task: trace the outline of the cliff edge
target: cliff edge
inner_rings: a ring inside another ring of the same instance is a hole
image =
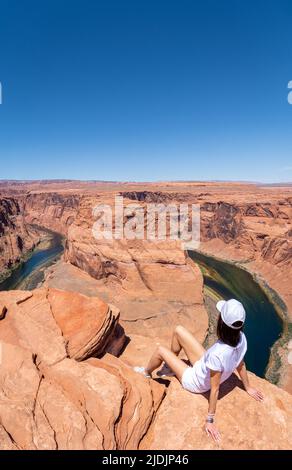
[[[31,292],[13,291],[0,293],[0,336],[1,344],[0,391],[0,449],[168,449],[213,449],[217,447],[206,435],[203,429],[207,406],[207,397],[203,395],[194,395],[183,390],[176,379],[166,380],[146,379],[133,371],[132,366],[138,359],[135,355],[117,357],[125,346],[125,335],[119,324],[119,311],[98,298],[58,289],[44,287]],[[222,434],[221,449],[287,449],[292,447],[291,425],[292,413],[292,395],[251,374],[251,382],[262,390],[265,396],[264,404],[255,402],[243,391],[239,380],[235,376],[222,387],[217,417]],[[140,342],[149,345],[143,350],[144,357],[150,353],[150,340],[143,336]]]

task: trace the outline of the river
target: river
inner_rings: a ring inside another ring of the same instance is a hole
[[[213,342],[215,337],[217,315],[215,307],[216,302],[222,298],[226,300],[234,297],[244,305],[247,314],[246,321],[244,328],[248,343],[248,348],[246,356],[246,362],[248,369],[261,377],[265,377],[265,372],[269,361],[271,348],[278,339],[283,330],[283,322],[276,310],[274,305],[269,299],[265,292],[249,272],[231,263],[225,262],[203,254],[198,252],[190,251],[189,255],[201,268],[204,278],[204,293],[206,306],[210,316],[210,337],[207,341],[207,346]]]
[[[17,268],[13,270],[10,276],[0,284],[0,291],[17,289],[24,290],[30,290],[36,288],[44,279],[44,273],[45,269],[59,259],[64,249],[64,236],[49,230],[41,229],[43,235],[41,241],[28,259],[20,264]]]

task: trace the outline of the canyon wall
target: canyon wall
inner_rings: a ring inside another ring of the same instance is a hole
[[[27,225],[34,224],[49,228],[66,235],[69,228],[74,222],[80,210],[79,227],[81,223],[92,228],[94,221],[92,214],[92,209],[96,203],[103,203],[113,205],[114,194],[120,194],[124,196],[126,203],[136,202],[144,206],[148,203],[179,203],[200,204],[201,220],[201,236],[202,248],[221,252],[221,248],[232,258],[239,259],[245,262],[262,261],[275,266],[290,268],[292,263],[292,197],[279,196],[273,192],[272,197],[265,194],[247,194],[243,197],[239,195],[225,194],[220,197],[213,193],[145,191],[130,191],[99,193],[86,196],[79,192],[43,192],[22,194],[14,198],[10,197],[2,198],[0,228],[2,237],[15,230],[20,238],[15,237],[14,251],[18,240],[19,247],[28,243],[28,230]],[[68,250],[68,259],[72,258],[79,267],[84,267],[96,277],[106,277],[115,270],[114,265],[109,263],[105,264],[91,258],[89,263],[86,259],[90,250],[86,254],[86,247],[80,244],[77,250],[78,239],[69,241]],[[95,240],[90,236],[93,243],[97,244]]]
[[[263,189],[254,185],[252,190],[239,191],[240,187],[232,190],[227,186],[225,191],[214,190],[204,193],[193,191],[186,193],[160,192],[152,193],[148,191],[128,191],[123,193],[130,201],[137,201],[144,205],[148,202],[162,203],[183,202],[200,205],[201,231],[201,237],[200,250],[223,259],[242,263],[246,267],[260,276],[281,296],[287,307],[287,314],[292,320],[292,292],[290,288],[292,281],[292,193],[290,189],[276,191],[275,189]]]
[[[32,249],[38,241],[39,237],[36,231],[26,225],[23,218],[23,200],[15,197],[4,197],[0,195],[0,280],[5,278],[10,272],[12,268],[24,258],[28,251]]]
[[[68,259],[98,278],[114,275],[115,269],[114,262],[101,262],[99,258],[90,256],[91,247],[103,245],[90,235],[88,239],[90,247],[86,249],[82,241],[82,226],[89,232],[94,224],[92,209],[97,202],[113,206],[115,194],[123,195],[125,204],[135,202],[145,207],[147,203],[177,203],[200,204],[201,222],[201,248],[220,253],[222,249],[232,259],[248,262],[256,261],[283,268],[290,268],[292,261],[292,190],[268,190],[254,185],[250,186],[238,185],[234,188],[230,185],[204,185],[204,192],[189,184],[188,191],[180,190],[180,185],[172,184],[171,189],[158,189],[146,184],[143,189],[130,190],[131,186],[125,191],[110,190],[98,191],[73,188],[69,191],[49,191],[52,184],[47,183],[40,186],[40,191],[18,191],[18,198],[6,197],[6,207],[1,207],[1,231],[4,225],[12,229],[12,219],[17,218],[20,224],[21,214],[25,215],[25,224],[36,224],[66,234],[71,226],[67,249]],[[114,249],[123,250],[122,244],[117,243]],[[162,250],[158,249],[159,254],[158,259],[162,257]],[[74,220],[79,218],[74,228]],[[79,234],[80,242],[77,249]],[[7,217],[11,219],[10,226]],[[154,243],[150,249],[153,251]]]
[[[274,265],[283,266],[292,266],[292,198],[282,199],[273,202],[239,203],[234,203],[218,202],[211,204],[205,203],[201,205],[202,215],[202,243],[214,240],[221,241],[226,245],[234,249],[234,253],[237,251],[241,259],[249,260],[260,259]]]
[[[80,196],[72,195],[65,195],[54,193],[42,193],[32,194],[20,190],[13,196],[11,191],[5,191],[5,194],[0,195],[0,280],[8,276],[13,268],[27,256],[29,252],[34,248],[41,238],[41,234],[37,226],[44,227],[63,234],[66,236],[68,228],[77,214]]]
[[[144,204],[149,203],[161,203],[165,204],[185,202],[189,204],[199,204],[201,219],[201,238],[202,246],[207,247],[206,243],[215,240],[218,244],[218,252],[221,246],[231,249],[243,260],[261,259],[275,265],[284,266],[292,266],[292,196],[278,195],[274,193],[270,194],[263,192],[247,194],[230,194],[202,193],[191,192],[185,193],[172,192],[130,191],[120,192],[126,199]]]
[[[63,234],[66,235],[68,228],[73,222],[77,213],[79,204],[80,196],[73,194],[66,194],[51,192],[47,193],[30,193],[23,198],[24,201],[23,206],[23,213],[27,224],[38,225]]]

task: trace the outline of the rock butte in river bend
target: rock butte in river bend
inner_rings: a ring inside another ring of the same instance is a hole
[[[154,380],[147,381],[133,372],[130,366],[145,363],[159,338],[162,344],[169,344],[172,327],[179,323],[189,327],[202,341],[206,333],[208,320],[203,301],[201,273],[196,265],[189,260],[176,242],[119,241],[107,242],[92,237],[92,208],[100,202],[112,205],[116,194],[124,194],[125,202],[178,202],[201,203],[201,250],[227,259],[244,261],[250,269],[263,277],[279,294],[285,302],[291,319],[292,306],[291,285],[291,247],[292,188],[216,183],[179,183],[139,184],[62,182],[1,183],[0,251],[2,271],[9,267],[37,242],[38,234],[29,224],[37,224],[63,233],[67,238],[64,259],[48,270],[45,286],[30,293],[17,291],[0,293],[0,338],[3,342],[1,375],[0,422],[1,444],[3,448],[93,448],[97,449],[172,448],[216,448],[202,431],[207,405],[206,397],[189,394],[183,391],[175,379],[171,379],[168,387]],[[251,374],[251,380],[264,391],[267,400],[260,405],[252,401],[240,387],[237,378],[229,380],[218,406],[218,420],[223,436],[221,448],[291,448],[291,394]],[[283,352],[284,373],[281,386],[291,392],[291,372]],[[14,243],[19,232],[23,234],[24,243],[21,248]],[[20,209],[9,210],[9,204]]]

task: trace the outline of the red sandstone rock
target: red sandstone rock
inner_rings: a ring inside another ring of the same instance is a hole
[[[54,365],[49,366],[43,362],[39,365],[30,351],[2,342],[2,361],[0,371],[0,437],[0,449],[57,449],[61,450],[74,449],[105,449],[112,450],[118,448],[125,449],[136,448],[150,425],[151,420],[161,401],[164,387],[158,384],[145,384],[142,377],[137,378],[131,370],[121,375],[117,371],[120,367],[125,370],[125,365],[119,365],[120,361],[112,356],[105,362],[95,359],[91,359],[93,365],[87,362],[80,363],[66,358]],[[111,367],[111,359],[116,360]]]
[[[151,382],[146,382],[118,359],[109,354],[105,360],[92,359],[88,362],[78,362],[65,356],[68,352],[79,359],[105,349],[110,337],[110,322],[113,328],[118,317],[114,318],[111,309],[96,297],[89,298],[79,294],[43,288],[31,292],[12,291],[0,293],[0,303],[5,297],[7,308],[7,316],[0,323],[0,356],[1,360],[0,377],[0,449],[124,449],[137,448],[148,428],[164,395],[164,386]]]
[[[68,431],[72,428],[76,434],[76,441],[72,440],[70,447],[76,449],[106,449],[111,450],[117,447],[115,432],[115,427],[120,413],[124,395],[124,390],[119,380],[113,375],[101,368],[92,367],[86,363],[78,363],[71,360],[67,359],[57,364],[53,367],[47,368],[41,368],[42,372],[49,381],[53,393],[55,393],[55,389],[60,389],[66,398],[77,417],[78,421],[65,413],[65,420],[69,418],[69,428],[67,432],[63,430],[63,426],[64,418],[62,410],[55,410],[47,401],[47,406],[51,416],[50,421],[54,423],[57,418],[57,425],[59,429],[56,440],[63,441],[62,448],[68,448],[66,443],[70,435]],[[58,418],[60,421],[58,425]]]
[[[46,378],[37,366],[35,356],[29,351],[18,346],[14,346],[2,342],[2,360],[0,370],[0,382],[1,386],[0,399],[0,433],[5,435],[5,440],[0,442],[0,449],[13,448],[26,450],[31,449],[81,449],[86,448],[83,441],[87,431],[85,419],[82,412],[78,409],[59,384],[53,384],[51,380]],[[74,365],[72,360],[72,368]]]
[[[31,351],[50,364],[59,361],[67,356],[66,345],[60,329],[52,316],[51,307],[47,297],[48,293],[48,289],[38,289],[32,292],[18,291],[0,292],[0,301],[4,298],[7,308],[7,313],[5,319],[0,322],[0,340],[19,346]]]
[[[60,330],[67,345],[67,350],[69,357],[81,360],[93,356],[99,356],[106,351],[108,344],[112,342],[119,317],[119,312],[116,307],[108,305],[97,297],[90,298],[77,293],[67,292],[55,289],[49,289],[47,296],[53,317]]]
[[[1,342],[0,393],[0,424],[1,434],[5,434],[5,441],[0,440],[0,449],[10,448],[27,449],[34,449],[38,447],[34,441],[34,431],[36,428],[36,423],[34,419],[35,405],[35,399],[37,395],[41,380],[40,376],[33,361],[33,356],[32,352],[17,346]],[[50,441],[49,423],[46,423],[45,430],[49,434],[46,438],[46,442]]]
[[[226,449],[230,450],[291,449],[292,441],[291,429],[292,423],[292,396],[288,393],[255,376],[254,374],[250,374],[250,380],[252,384],[263,392],[265,398],[263,403],[255,402],[241,387],[241,383],[235,375],[221,386],[216,415],[216,423],[221,433],[221,441],[219,445],[215,444],[206,434],[204,430],[204,421],[208,408],[208,402],[206,396],[198,394],[194,394],[184,391],[176,379],[172,379],[166,396],[158,412],[153,426],[141,444],[139,449],[182,449],[186,450],[199,449]]]
[[[123,387],[124,391],[123,406],[121,416],[116,428],[116,437],[119,449],[137,449],[142,438],[146,433],[155,415],[165,393],[164,386],[152,380],[146,381],[144,377],[134,372],[131,368],[115,357],[108,355],[103,360],[89,359],[88,363],[95,367],[102,368],[118,378]]]
[[[0,339],[10,342],[31,350],[38,355],[39,359],[51,364],[58,362],[68,356],[80,360],[90,356],[100,356],[108,347],[112,349],[114,340],[119,314],[117,308],[109,306],[96,297],[89,298],[77,293],[70,293],[55,289],[40,288],[30,292],[20,291],[0,292],[0,303],[4,298],[7,309],[6,318],[0,322]],[[117,354],[123,346],[124,333],[119,338]]]

